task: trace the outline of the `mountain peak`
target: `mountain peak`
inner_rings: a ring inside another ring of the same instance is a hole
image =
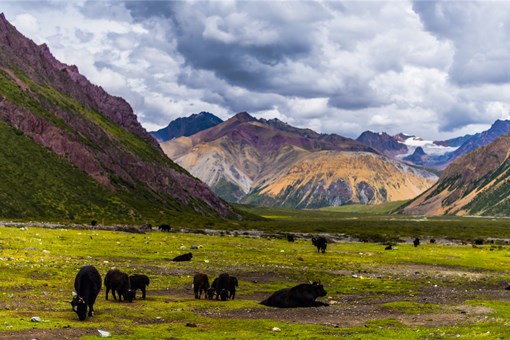
[[[256,121],[257,119],[250,115],[246,112],[239,112],[231,118],[236,120],[242,122]]]
[[[190,136],[203,130],[205,130],[215,126],[223,122],[220,118],[208,112],[202,111],[202,112],[193,114],[188,117],[184,117],[178,118],[169,123],[168,126],[157,131],[151,132],[152,136],[161,142],[165,142],[169,140],[183,136]]]

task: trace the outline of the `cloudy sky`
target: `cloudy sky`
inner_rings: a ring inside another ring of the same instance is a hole
[[[160,129],[174,119],[202,111],[209,111],[224,119],[245,110],[256,117],[277,118],[299,127],[307,127],[323,133],[335,133],[355,138],[364,130],[385,131],[391,134],[404,132],[433,139],[443,139],[487,129],[495,119],[510,119],[510,2],[432,1],[226,1],[10,1],[0,0],[0,9],[17,29],[37,43],[47,43],[54,55],[63,62],[77,65],[82,74],[112,94],[124,97],[133,107],[142,125],[149,130]]]

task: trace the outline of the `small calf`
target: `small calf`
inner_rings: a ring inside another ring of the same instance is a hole
[[[150,282],[149,278],[145,275],[141,274],[136,274],[129,276],[130,281],[131,289],[133,292],[133,298],[136,299],[136,290],[140,289],[142,292],[142,299],[146,299],[146,286],[148,286]]]

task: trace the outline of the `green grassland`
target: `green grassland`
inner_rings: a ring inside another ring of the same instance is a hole
[[[220,226],[227,229],[241,225],[245,230],[250,228],[270,232],[280,232],[331,233],[335,234],[339,237],[347,237],[374,242],[397,242],[402,239],[418,237],[423,238],[440,238],[472,241],[479,238],[486,239],[510,239],[510,218],[491,218],[442,216],[430,217],[374,213],[373,210],[381,211],[380,207],[366,208],[370,213],[339,212],[341,207],[328,209],[314,210],[300,210],[246,206],[237,206],[252,214],[267,218],[263,220],[228,225],[224,224]]]
[[[153,232],[138,234],[106,230],[32,227],[22,228],[0,226],[0,339],[49,338],[71,338],[92,339],[98,337],[98,329],[110,332],[113,339],[236,339],[313,338],[344,337],[348,339],[402,339],[471,338],[504,339],[510,334],[510,293],[504,289],[510,280],[510,246],[505,244],[474,247],[444,240],[437,244],[424,243],[415,249],[411,243],[399,243],[396,250],[388,251],[379,243],[344,242],[330,243],[325,254],[318,254],[308,239],[299,238],[293,244],[285,240],[237,236],[233,233],[217,236],[204,234]],[[85,264],[94,264],[103,277],[107,270],[114,266],[130,274],[146,273],[151,279],[146,300],[135,300],[132,304],[104,299],[104,286],[97,300],[94,317],[81,323],[69,305],[75,274]],[[257,303],[276,290],[311,280],[320,280],[328,293],[329,307],[292,309],[274,309]],[[224,271],[239,277],[239,287],[236,300],[226,301],[195,300],[191,289],[192,277],[196,272],[205,272],[211,279]],[[202,246],[193,250],[193,261],[180,263],[170,261],[175,256],[189,251],[192,245]],[[32,316],[40,317],[42,322],[30,322]],[[296,217],[274,219],[292,221]]]

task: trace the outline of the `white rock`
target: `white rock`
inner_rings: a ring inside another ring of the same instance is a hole
[[[272,330],[274,332],[280,332],[281,330],[281,329],[277,327],[273,327]]]
[[[111,335],[111,333],[106,331],[98,330],[100,336],[103,337],[110,337]]]

